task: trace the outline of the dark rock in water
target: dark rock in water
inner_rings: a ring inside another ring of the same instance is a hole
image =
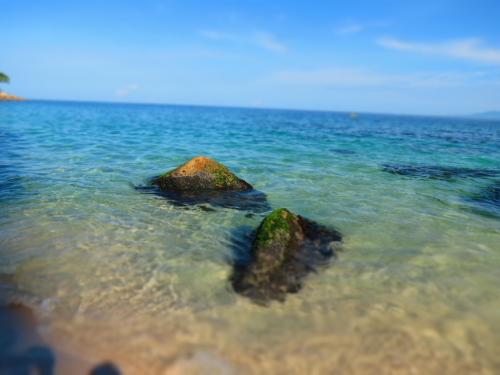
[[[332,148],[334,149],[330,149],[331,152],[344,155],[355,155],[356,153],[356,152],[352,150],[346,149]]]
[[[486,216],[495,217],[500,217],[500,181],[497,181],[492,184],[486,187],[477,194],[471,197],[467,200],[473,203],[475,207],[472,212]]]
[[[341,241],[341,234],[334,230],[325,227],[293,213],[286,209],[282,208],[274,211],[263,220],[255,234],[249,260],[244,264],[236,264],[231,280],[234,290],[239,293],[252,299],[258,303],[265,303],[271,300],[284,300],[286,293],[294,293],[299,291],[302,286],[302,281],[307,274],[315,271],[318,266],[327,264],[330,258],[334,255],[334,243]]]
[[[20,304],[10,304],[6,306],[0,306],[0,374],[34,374],[47,375],[54,374],[55,362],[55,353],[50,347],[46,346],[37,331],[37,323],[33,311],[29,308]]]
[[[267,196],[262,192],[255,190],[240,192],[231,191],[227,192],[206,191],[194,194],[189,193],[163,192],[159,193],[173,204],[179,206],[191,206],[203,204],[208,204],[215,207],[231,208],[234,209],[259,213],[268,211],[271,209],[267,200]]]
[[[209,212],[214,212],[217,211],[209,206],[204,205],[200,205],[198,206],[202,211]]]
[[[150,186],[146,187],[134,187],[138,190],[159,195],[165,198],[171,203],[180,207],[196,206],[205,211],[213,210],[206,204],[217,207],[231,208],[259,213],[269,211],[271,208],[264,193],[254,189],[250,184],[234,175],[227,167],[211,159],[204,157],[198,157],[165,174],[152,179]]]
[[[398,164],[384,164],[382,167],[384,171],[389,173],[412,177],[426,179],[432,179],[451,180],[455,178],[478,178],[491,177],[499,175],[500,171],[491,169],[450,167],[440,166],[404,165]]]
[[[23,359],[26,364],[31,364],[32,368],[38,370],[37,373],[43,375],[50,375],[55,374],[53,370],[55,366],[56,360],[55,354],[53,352],[50,348],[43,346],[36,346],[28,349],[24,354]]]
[[[205,157],[195,157],[181,166],[154,179],[153,183],[158,186],[164,191],[179,192],[189,192],[191,193],[203,191],[246,191],[254,189],[249,183],[239,178],[225,166],[212,159]]]
[[[105,362],[95,367],[90,371],[89,375],[120,375],[121,371],[114,364],[110,362]]]
[[[500,182],[496,182],[496,183],[487,187],[483,193],[483,200],[496,206],[500,207]]]
[[[211,207],[217,207],[228,208],[257,213],[267,212],[271,209],[265,193],[257,190],[241,191],[243,192],[233,191],[212,191],[186,192],[164,191],[155,186],[136,186],[135,189],[147,194],[152,194],[160,196],[164,198],[170,203],[178,207],[187,208],[193,207],[208,212],[216,211]]]

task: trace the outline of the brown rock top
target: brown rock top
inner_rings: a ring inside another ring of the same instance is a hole
[[[192,159],[180,166],[160,176],[154,181],[162,190],[179,191],[191,191],[216,190],[231,190],[242,191],[251,190],[252,186],[245,181],[239,178],[224,165],[208,157],[200,156]]]

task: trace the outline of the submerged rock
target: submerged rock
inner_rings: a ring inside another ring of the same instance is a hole
[[[302,280],[310,272],[315,271],[318,266],[327,264],[329,259],[334,255],[334,243],[341,241],[341,234],[335,230],[327,228],[303,217],[295,214],[284,208],[276,209],[264,219],[257,230],[252,246],[249,262],[245,264],[236,265],[231,281],[235,291],[252,299],[257,302],[265,303],[270,300],[284,300],[286,293],[298,292],[302,286]]]
[[[472,211],[480,215],[498,218],[500,217],[500,181],[495,181],[495,182],[485,187],[477,194],[475,194],[467,199],[469,202],[473,203],[474,207]]]
[[[340,148],[331,148],[330,151],[337,154],[346,155],[354,155],[357,153],[353,150],[346,149]]]
[[[200,156],[190,160],[179,167],[164,174],[156,178],[153,183],[159,186],[164,191],[188,192],[211,191],[209,190],[224,191],[246,191],[254,189],[249,183],[239,178],[224,165],[214,160],[207,157]]]
[[[454,178],[477,178],[490,177],[499,175],[500,171],[491,169],[473,168],[450,167],[440,166],[412,165],[396,164],[384,164],[382,167],[384,171],[389,173],[412,177],[426,179],[433,179],[450,180]]]
[[[54,372],[56,355],[52,349],[45,344],[38,331],[39,329],[35,315],[32,309],[22,304],[12,303],[5,306],[0,304],[0,374],[53,374]]]
[[[176,206],[186,208],[194,207],[207,212],[216,211],[211,207],[220,207],[252,212],[253,213],[261,213],[269,211],[271,209],[265,193],[257,190],[252,190],[240,192],[236,191],[203,191],[194,193],[190,192],[185,192],[163,191],[159,189],[143,188],[139,188],[141,191],[158,195],[164,198],[170,203]]]
[[[497,181],[497,182],[485,188],[482,194],[482,200],[495,206],[500,207],[500,181]]]
[[[95,367],[90,371],[89,375],[121,375],[121,372],[117,366],[110,362],[105,362]]]
[[[211,206],[237,209],[260,213],[269,211],[270,207],[265,194],[253,188],[249,183],[238,177],[225,166],[212,159],[205,157],[196,157],[175,169],[152,179],[152,187],[135,187],[142,192],[160,195],[176,206],[185,207],[196,206],[206,211],[212,210],[206,204]]]

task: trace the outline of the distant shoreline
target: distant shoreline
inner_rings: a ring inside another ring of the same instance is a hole
[[[5,92],[0,92],[0,101],[26,101],[26,99],[21,97],[16,96]]]

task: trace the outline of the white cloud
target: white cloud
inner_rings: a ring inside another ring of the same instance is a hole
[[[353,23],[342,26],[336,29],[335,32],[338,35],[350,35],[362,32],[365,28],[366,27],[362,25],[357,23]]]
[[[116,91],[116,95],[120,97],[128,97],[139,89],[139,86],[136,84],[131,84],[119,89]]]
[[[449,41],[434,43],[410,42],[392,38],[382,38],[377,40],[377,44],[385,48],[403,51],[433,55],[438,55],[465,60],[493,64],[500,64],[500,48],[488,47],[481,39],[475,38],[471,38]]]
[[[263,31],[258,31],[248,34],[242,34],[230,33],[213,30],[202,30],[199,34],[203,37],[215,41],[223,41],[257,46],[258,47],[272,52],[281,53],[286,52],[288,48],[285,44],[279,41],[273,34]]]
[[[281,42],[277,40],[275,36],[269,33],[263,32],[257,32],[253,35],[252,40],[254,44],[263,48],[274,52],[278,52],[282,53],[287,51],[287,47]]]
[[[326,69],[302,71],[285,71],[279,72],[273,76],[273,80],[284,84],[297,85],[335,87],[345,88],[354,87],[385,87],[418,88],[453,87],[482,84],[500,85],[498,77],[492,80],[490,75],[480,72],[467,73],[453,72],[430,72],[406,74],[394,74],[379,72],[371,70],[359,68],[351,68],[335,67]]]
[[[385,20],[373,20],[365,22],[359,22],[355,20],[347,20],[346,22],[338,24],[334,31],[335,34],[341,36],[348,36],[352,35],[366,32],[370,30],[385,28],[391,24]]]

